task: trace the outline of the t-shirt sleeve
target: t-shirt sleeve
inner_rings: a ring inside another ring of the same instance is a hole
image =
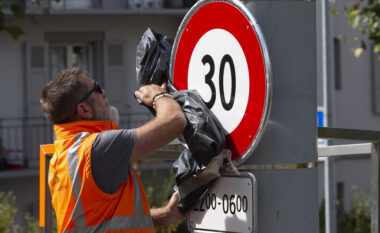
[[[98,187],[104,192],[110,194],[115,193],[123,182],[127,181],[128,177],[128,171],[129,163],[135,139],[136,132],[134,129],[130,130],[122,129],[124,130],[115,130],[103,131],[96,137],[92,147],[91,162],[91,169],[94,180]]]

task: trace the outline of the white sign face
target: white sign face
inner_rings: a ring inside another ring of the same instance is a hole
[[[249,94],[249,72],[246,58],[242,48],[237,40],[232,34],[225,30],[221,29],[213,29],[204,34],[200,39],[196,45],[191,56],[188,72],[188,89],[196,89],[207,103],[212,112],[217,116],[224,128],[229,133],[233,132],[241,121],[246,111]]]
[[[202,201],[197,203],[191,212],[188,218],[188,226],[192,232],[237,232],[242,233],[255,232],[255,224],[257,224],[254,220],[256,217],[256,191],[255,193],[256,185],[254,178],[241,177],[220,177],[212,188]]]

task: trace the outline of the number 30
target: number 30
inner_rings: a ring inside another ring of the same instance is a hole
[[[232,59],[230,55],[227,54],[222,57],[219,73],[219,87],[221,102],[224,109],[228,111],[232,109],[234,102],[235,95],[236,89],[236,77],[234,64]],[[212,80],[214,73],[215,69],[215,65],[213,60],[210,55],[206,55],[202,58],[202,62],[205,66],[206,63],[210,65],[210,70],[205,76],[205,83],[210,87],[212,95],[210,100],[205,103],[210,110],[212,108],[215,102],[216,96],[216,92],[215,85]],[[231,75],[231,91],[230,100],[227,104],[225,97],[224,92],[224,71],[226,63],[229,63],[230,67]]]

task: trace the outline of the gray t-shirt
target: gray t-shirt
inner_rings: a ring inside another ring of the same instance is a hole
[[[110,194],[115,193],[123,182],[127,181],[128,177],[128,171],[129,163],[135,139],[136,132],[135,129],[129,130],[123,129],[121,130],[110,130],[101,132],[96,138],[92,147],[91,162],[91,169],[94,180],[98,187],[104,192]]]

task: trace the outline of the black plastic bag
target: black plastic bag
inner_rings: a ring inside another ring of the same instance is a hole
[[[222,165],[226,155],[222,153],[212,158],[207,166],[201,166],[197,163],[189,150],[185,149],[180,155],[178,159],[173,163],[173,167],[176,175],[176,185],[175,189],[179,190],[180,198],[178,207],[181,212],[185,212],[188,210],[200,200],[207,194],[209,188],[218,177],[220,176],[219,171]]]
[[[188,123],[182,135],[179,136],[179,140],[186,148],[179,157],[173,164],[174,171],[176,175],[176,185],[180,195],[180,200],[178,206],[181,211],[185,212],[190,208],[208,192],[208,189],[219,175],[219,169],[221,166],[224,158],[219,158],[216,163],[220,165],[212,168],[210,166],[211,161],[221,153],[225,142],[224,140],[225,136],[223,128],[213,113],[209,110],[196,90],[183,90],[172,93],[173,97],[181,106]],[[204,173],[207,169],[212,172]]]
[[[172,91],[176,91],[170,80],[169,75],[170,60],[172,47],[166,40],[162,34],[155,32],[149,28],[144,32],[144,33],[139,42],[136,52],[136,64],[137,84],[138,88],[145,85],[154,84],[161,85],[166,81],[168,90]],[[146,106],[151,113],[155,116],[155,110],[150,106]],[[141,104],[141,100],[137,99],[136,100]]]
[[[225,136],[223,128],[213,113],[209,110],[196,90],[190,90],[176,91],[169,77],[169,68],[171,51],[171,47],[162,35],[154,32],[149,28],[143,35],[137,48],[136,66],[138,87],[150,84],[155,84],[160,85],[165,82],[168,83],[168,90],[176,101],[180,104],[184,113],[188,123],[185,130],[179,139],[186,149],[181,154],[178,159],[174,162],[173,166],[176,177],[176,185],[180,195],[179,208],[183,213],[190,208],[207,193],[208,189],[213,182],[219,175],[219,168],[222,166],[223,160],[222,156],[218,156],[221,152],[225,145],[224,143]],[[156,114],[152,107],[145,106],[154,114]]]
[[[139,88],[144,85],[153,84],[161,85],[165,82],[169,82],[169,71],[171,52],[172,47],[166,40],[163,35],[155,32],[148,28],[143,35],[138,45],[136,55],[136,67],[138,89]]]
[[[173,92],[172,95],[176,101],[180,104],[185,115],[188,123],[186,128],[182,135],[179,138],[180,142],[192,153],[192,156],[200,165],[207,166],[212,158],[220,153],[224,147],[225,132],[220,123],[212,112],[208,108],[197,91],[195,90],[183,90],[181,91]]]

